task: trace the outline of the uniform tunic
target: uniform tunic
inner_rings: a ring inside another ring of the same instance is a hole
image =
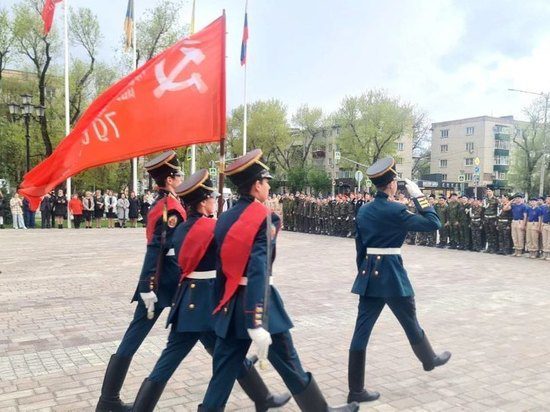
[[[365,350],[372,329],[385,304],[388,304],[404,328],[412,345],[423,339],[423,332],[418,323],[415,312],[414,293],[400,254],[381,254],[369,253],[369,248],[401,248],[408,231],[432,231],[440,228],[440,221],[433,207],[421,208],[417,199],[412,200],[421,214],[411,213],[404,204],[389,201],[386,193],[378,192],[373,202],[364,205],[359,211],[357,217],[356,258],[358,273],[351,292],[360,295],[357,320],[354,334],[349,350]]]
[[[264,220],[255,236],[250,254],[243,277],[247,279],[247,285],[238,287],[237,291],[216,315],[215,330],[218,337],[214,353],[213,375],[203,401],[204,407],[214,409],[224,407],[231,392],[239,367],[245,358],[251,343],[247,329],[261,327],[271,333],[272,343],[269,349],[268,358],[293,395],[305,389],[310,380],[309,376],[303,369],[289,332],[293,325],[285,310],[281,297],[274,286],[269,286],[269,301],[267,306],[268,320],[266,324],[257,318],[258,313],[265,313],[264,298],[265,293],[267,250],[266,219]],[[222,268],[221,249],[225,238],[228,232],[254,200],[252,196],[241,196],[234,206],[220,216],[215,229],[215,238],[218,246],[217,283],[220,291],[224,290],[226,283]],[[272,213],[272,260],[275,259],[277,229],[280,222],[278,216]]]

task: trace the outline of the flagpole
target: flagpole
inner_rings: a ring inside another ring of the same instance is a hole
[[[65,136],[69,135],[70,131],[70,116],[69,93],[69,56],[68,33],[68,20],[69,0],[64,0],[64,5],[64,74],[65,107]],[[67,202],[69,202],[72,196],[72,182],[70,176],[66,181],[66,190]],[[71,229],[70,208],[67,207],[67,227]]]
[[[192,145],[191,146],[191,157],[190,174],[191,174],[195,173],[196,169],[196,145],[194,144]],[[192,14],[190,28],[190,35],[194,34],[195,30],[195,8],[196,4],[195,0],[193,0],[192,9]]]
[[[218,204],[217,217],[223,212],[223,208],[224,198],[223,193],[225,174],[225,143],[226,129],[221,130],[220,143],[220,155],[219,159],[218,180],[218,187],[219,191]],[[225,8],[223,11],[224,20],[223,33],[223,40],[222,55],[223,67],[222,90],[225,90],[225,84],[226,80],[225,76],[226,58],[226,37],[225,12]],[[222,115],[225,116],[225,112],[226,108],[225,102],[226,96],[224,91],[223,100],[223,111]]]
[[[247,63],[248,59],[246,57],[244,67],[244,107],[243,130],[243,156],[247,151],[247,128],[248,118],[247,95]],[[245,16],[247,16],[248,0],[246,0],[245,7]],[[248,50],[246,50],[246,54],[248,54]],[[248,44],[245,46],[248,47]]]
[[[137,40],[136,27],[135,5],[136,4],[132,3],[132,9],[133,7],[132,14],[133,18],[132,19],[132,30],[133,52],[132,56],[133,60],[133,71],[137,70],[137,47],[136,38]],[[137,158],[132,158],[132,182],[133,190],[137,197],[138,191],[137,168]]]

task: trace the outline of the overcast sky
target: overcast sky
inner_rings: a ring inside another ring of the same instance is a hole
[[[433,122],[483,115],[512,115],[522,119],[521,109],[534,97],[507,91],[511,88],[550,92],[550,0],[310,0],[249,0],[249,15],[248,90],[249,100],[276,98],[282,100],[291,112],[304,103],[321,107],[328,112],[336,109],[344,96],[359,94],[367,89],[381,88],[426,111]],[[245,0],[197,0],[197,30],[217,18],[225,7],[228,21],[227,69],[228,109],[241,104],[243,99],[243,72],[239,60]],[[98,16],[104,36],[101,55],[102,60],[114,59],[115,47],[121,39],[127,0],[70,0],[72,7],[90,7]],[[161,0],[135,0],[137,17]],[[185,2],[181,18],[189,21],[191,13],[191,0]],[[62,13],[59,9],[54,24],[62,25]],[[0,0],[2,6],[15,4],[18,0]]]

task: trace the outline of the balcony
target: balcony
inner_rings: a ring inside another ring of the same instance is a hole
[[[506,141],[510,141],[511,136],[509,132],[495,132],[494,134],[495,140]]]
[[[507,180],[493,180],[493,184],[495,188],[503,188],[507,187]]]
[[[509,165],[495,164],[493,167],[493,171],[498,172],[508,172],[509,168]]]
[[[508,157],[509,155],[509,149],[497,148],[495,148],[494,151],[494,156],[503,156]]]

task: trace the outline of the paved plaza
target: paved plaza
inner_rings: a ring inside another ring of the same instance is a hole
[[[419,320],[436,350],[449,350],[454,354],[448,364],[429,373],[424,372],[409,347],[404,333],[388,308],[384,311],[374,330],[368,350],[366,375],[368,387],[382,392],[379,401],[362,405],[362,410],[390,411],[401,410],[422,411],[550,410],[550,262],[405,245],[403,258],[416,291]],[[145,246],[144,229],[0,231],[0,411],[92,411],[98,397],[105,368],[132,316],[134,305],[129,304],[141,267]],[[305,368],[313,372],[327,399],[334,404],[343,403],[347,394],[347,351],[354,325],[357,297],[349,293],[355,275],[354,240],[283,232],[278,241],[277,260],[274,267],[275,280],[295,325],[293,337]],[[167,386],[157,409],[164,411],[195,411],[202,398],[211,373],[210,357],[198,345],[186,359]],[[122,394],[124,400],[131,401],[164,347],[167,334],[164,314],[133,360]],[[253,411],[252,405],[237,385],[227,405],[226,411]],[[261,372],[273,391],[284,391],[284,384],[271,368]],[[293,399],[282,411],[298,411]]]

